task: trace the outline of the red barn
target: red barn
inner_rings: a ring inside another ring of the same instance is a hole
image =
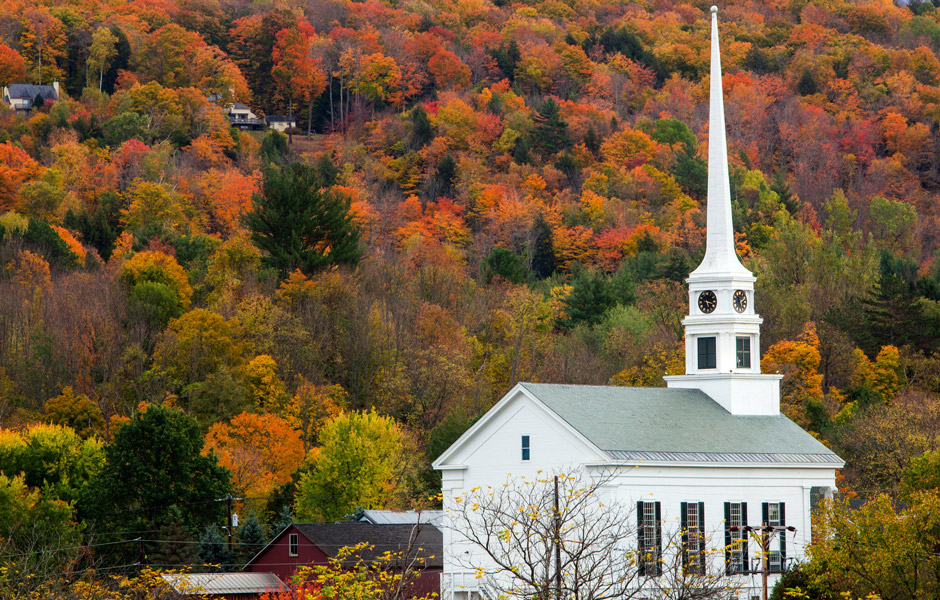
[[[314,564],[325,564],[343,548],[365,543],[372,547],[359,553],[361,560],[370,561],[386,552],[405,553],[411,549],[411,555],[422,559],[421,573],[412,587],[412,595],[439,594],[443,547],[442,532],[431,524],[376,524],[355,521],[329,524],[293,524],[285,528],[263,549],[246,564],[244,571],[256,573],[273,573],[287,583],[299,567]],[[357,561],[351,560],[350,567]]]

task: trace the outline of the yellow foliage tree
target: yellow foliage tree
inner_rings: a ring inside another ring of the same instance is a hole
[[[857,388],[864,388],[877,394],[886,402],[895,397],[904,385],[904,373],[900,360],[900,353],[897,347],[890,345],[882,347],[874,362],[870,361],[862,350],[858,349],[854,350],[855,366],[850,383]]]
[[[821,360],[819,349],[819,340],[814,323],[807,322],[797,340],[783,340],[769,347],[763,358],[762,371],[770,373],[778,372],[784,375],[781,385],[781,408],[788,417],[804,428],[808,428],[812,422],[808,412],[821,407],[823,398],[822,381],[823,377],[818,371]]]
[[[120,278],[132,288],[135,284],[145,281],[152,281],[169,285],[179,296],[181,304],[184,309],[189,307],[193,292],[186,272],[173,257],[158,251],[143,251],[137,253],[123,264],[120,271]]]
[[[79,435],[84,438],[102,434],[106,425],[101,409],[84,394],[75,394],[71,386],[65,386],[60,395],[50,399],[45,404],[45,416],[51,423],[70,427]]]
[[[286,390],[277,373],[277,363],[272,357],[266,354],[262,354],[255,357],[242,367],[241,373],[244,380],[251,400],[261,409],[276,413],[282,413],[287,399]]]

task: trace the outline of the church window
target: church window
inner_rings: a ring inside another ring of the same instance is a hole
[[[716,341],[716,337],[700,337],[697,339],[698,349],[698,369],[713,369],[717,367]]]
[[[661,508],[659,502],[639,501],[637,505],[638,529],[638,555],[639,575],[654,577],[662,574]]]
[[[751,368],[750,337],[744,336],[740,336],[736,338],[736,366],[739,368]]]
[[[681,515],[680,515],[682,535],[682,561],[684,575],[705,575],[704,502],[681,502]]]
[[[780,573],[784,570],[786,558],[786,531],[781,529],[774,533],[768,558],[769,565],[769,571],[773,573]],[[769,526],[781,528],[785,526],[785,503],[781,502],[770,502],[762,504],[762,521]]]
[[[522,451],[522,460],[526,461],[530,460],[530,436],[524,434],[521,439]]]
[[[748,569],[747,559],[748,555],[747,549],[748,535],[744,529],[747,524],[747,502],[725,502],[724,506],[725,520],[725,561],[727,574],[745,573]]]

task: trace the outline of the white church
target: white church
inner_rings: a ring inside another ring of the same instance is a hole
[[[679,526],[702,535],[682,535],[682,556],[707,555],[715,571],[735,582],[731,596],[750,600],[761,595],[764,576],[771,587],[788,566],[801,559],[812,535],[810,505],[836,492],[836,472],[845,462],[780,412],[779,391],[780,375],[760,373],[760,316],[755,312],[754,277],[739,261],[734,246],[716,7],[712,7],[710,107],[706,254],[701,264],[688,276],[689,312],[685,320],[686,375],[666,376],[667,389],[519,383],[433,463],[442,474],[444,511],[453,514],[471,490],[501,487],[514,477],[538,478],[552,472],[577,470],[589,477],[603,475],[605,497],[633,510],[633,539],[622,540],[623,552],[664,552],[662,539]],[[461,533],[454,520],[445,519],[442,600],[473,600],[491,597],[482,574],[490,560]],[[653,598],[658,569],[643,569],[640,563],[634,598]],[[766,563],[761,552],[760,535],[768,535]]]

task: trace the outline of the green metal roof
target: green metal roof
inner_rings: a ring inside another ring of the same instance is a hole
[[[689,460],[697,462],[804,462],[842,465],[840,458],[784,415],[764,416],[737,416],[730,413],[700,390],[521,383],[523,387],[556,414],[613,459]]]

